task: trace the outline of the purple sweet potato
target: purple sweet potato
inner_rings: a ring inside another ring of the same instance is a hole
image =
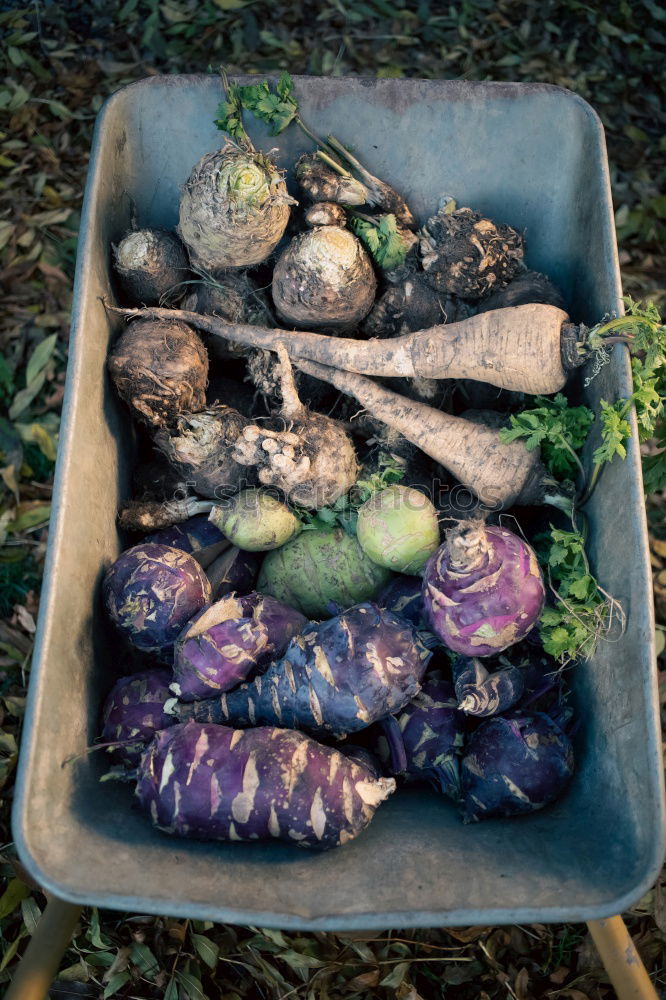
[[[135,793],[159,830],[193,839],[239,841],[279,839],[305,847],[325,849],[341,845],[357,836],[370,822],[378,805],[395,790],[395,780],[375,777],[366,767],[345,757],[340,751],[322,746],[300,732],[267,727],[239,730],[189,721],[157,734],[142,756]]]
[[[282,655],[291,639],[308,624],[305,616],[271,597],[255,593],[243,596],[230,595],[203,609],[191,619],[177,640],[174,649],[174,668],[171,689],[183,701],[214,697],[221,692],[228,691],[258,672],[274,658]]]

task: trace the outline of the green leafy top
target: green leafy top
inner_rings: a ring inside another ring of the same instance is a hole
[[[563,480],[574,478],[581,465],[575,453],[584,445],[590,427],[594,420],[594,413],[586,406],[570,407],[567,398],[559,392],[554,398],[539,396],[534,399],[535,406],[510,416],[510,426],[500,431],[500,438],[506,444],[522,438],[527,449],[531,450],[540,446],[543,459],[552,475]]]
[[[591,329],[587,335],[587,343],[592,350],[602,347],[606,341],[622,338],[630,347],[632,354],[643,354],[645,370],[654,372],[659,368],[666,367],[666,325],[662,324],[659,313],[653,302],[639,303],[629,296],[623,298],[626,311],[624,316],[604,321]]]
[[[268,82],[264,81],[258,84],[238,87],[239,97],[243,107],[251,112],[257,118],[271,127],[271,135],[275,136],[281,133],[298,115],[298,104],[293,94],[293,82],[289,73],[283,72],[278,81],[275,92],[271,92]]]
[[[218,129],[225,132],[231,137],[243,145],[252,147],[243,124],[242,115],[241,86],[230,83],[224,75],[225,99],[218,106],[214,123]]]
[[[357,511],[369,498],[392,484],[400,482],[404,477],[405,472],[403,463],[393,454],[383,453],[379,455],[377,471],[357,480],[352,489],[329,507],[322,508],[313,513],[305,510],[297,510],[297,514],[304,523],[304,529],[314,529],[331,528],[340,524],[351,536],[356,534]]]
[[[350,224],[352,230],[366,247],[378,266],[385,270],[389,270],[398,266],[404,262],[411,243],[405,240],[393,214],[384,214],[374,218],[356,214],[351,217]]]

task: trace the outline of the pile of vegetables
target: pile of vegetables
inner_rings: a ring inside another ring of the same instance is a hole
[[[135,421],[141,459],[135,494],[118,513],[128,545],[103,579],[104,604],[117,632],[121,673],[105,703],[100,738],[157,828],[180,836],[229,840],[281,839],[302,847],[333,848],[359,835],[400,781],[423,782],[457,803],[465,822],[518,815],[544,807],[565,792],[574,767],[565,671],[623,623],[622,609],[595,579],[585,551],[583,510],[604,464],[625,447],[628,407],[637,403],[644,430],[657,418],[666,338],[654,315],[629,304],[630,315],[588,329],[570,319],[562,296],[546,276],[527,269],[525,235],[445,196],[421,228],[400,193],[372,174],[333,135],[320,140],[303,121],[287,74],[275,86],[226,84],[217,124],[227,134],[223,147],[200,158],[183,188],[177,232],[134,228],[111,250],[122,308],[107,304],[111,315],[127,319],[108,357],[109,374]],[[595,414],[563,395],[570,373],[620,341],[638,353],[642,391]],[[268,122],[275,135],[293,123],[315,145],[286,180],[268,152],[256,151],[243,127],[244,112]],[[580,452],[596,418],[603,436],[587,484]]]

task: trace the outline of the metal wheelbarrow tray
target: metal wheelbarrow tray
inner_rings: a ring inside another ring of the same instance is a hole
[[[648,548],[638,449],[634,433],[627,458],[606,469],[589,507],[591,560],[601,584],[623,604],[629,624],[617,643],[601,643],[595,658],[574,670],[575,707],[582,724],[576,738],[577,772],[563,800],[530,816],[463,826],[453,804],[425,788],[401,790],[382,806],[369,829],[350,845],[319,855],[276,843],[253,845],[187,842],[155,831],[133,800],[131,786],[98,782],[109,765],[104,753],[84,754],[98,734],[100,706],[114,679],[114,636],[102,612],[99,580],[123,547],[115,522],[117,507],[129,494],[134,448],[130,416],[107,381],[104,359],[121,324],[108,319],[99,297],[110,295],[109,248],[129,227],[132,202],[140,225],[175,226],[180,188],[198,157],[223,143],[212,122],[222,91],[216,76],[158,76],[127,87],[107,101],[97,123],[84,206],[75,288],[71,349],[52,525],[14,811],[14,834],[23,863],[39,883],[65,899],[115,908],[285,928],[342,929],[587,920],[620,912],[646,892],[658,873],[664,850],[663,793]],[[359,153],[370,170],[398,187],[422,222],[443,193],[526,232],[529,265],[545,272],[561,287],[575,320],[591,323],[620,306],[621,293],[603,129],[591,107],[571,92],[550,85],[408,80],[295,78],[304,117],[321,135],[332,132]],[[624,347],[616,347],[611,361],[584,392],[589,406],[630,393],[630,371]],[[279,146],[279,164],[287,167],[309,143],[295,126],[276,139],[252,132],[262,149]]]

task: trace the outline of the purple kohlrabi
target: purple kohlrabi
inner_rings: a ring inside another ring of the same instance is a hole
[[[424,574],[423,595],[430,627],[449,649],[467,656],[492,656],[523,638],[534,626],[544,605],[545,591],[542,575],[533,549],[516,535],[502,527],[484,525],[479,522],[465,522],[449,533],[446,540],[428,561]]]
[[[416,628],[426,627],[425,616],[425,610],[422,593],[423,582],[421,577],[401,574],[397,576],[383,588],[376,599],[378,606],[402,616]]]
[[[383,729],[382,758],[389,761],[390,773],[404,773],[409,776],[429,781],[450,798],[457,799],[459,794],[459,760],[465,737],[471,726],[466,717],[458,708],[453,685],[438,674],[429,674],[423,682],[421,691],[394,717],[389,717],[380,723]]]
[[[142,756],[135,793],[159,830],[189,838],[232,841],[279,839],[303,847],[325,849],[344,844],[358,835],[370,822],[379,804],[395,790],[395,780],[377,776],[336,749],[322,746],[301,732],[265,727],[245,730],[188,722],[157,734]]]
[[[121,743],[121,746],[108,748],[113,758],[130,767],[135,767],[145,746],[157,731],[170,727],[175,723],[175,719],[164,712],[164,705],[170,695],[168,686],[171,679],[171,671],[166,668],[153,668],[131,676],[124,677],[116,682],[105,702],[102,714],[103,722],[101,743]]]
[[[210,598],[210,584],[203,570],[192,555],[175,548],[155,543],[142,543],[125,551],[108,570],[103,582],[104,601],[111,619],[137,648],[168,656],[173,644],[185,625]]]
[[[208,566],[214,559],[218,557],[221,551],[229,546],[228,541],[219,529],[209,521],[208,514],[198,514],[185,521],[151,533],[144,538],[144,542],[151,542],[170,546],[191,554],[196,554],[197,560],[202,566]]]
[[[174,649],[174,668],[171,689],[183,701],[209,698],[233,688],[284,652],[290,640],[306,626],[308,620],[300,613],[269,596],[252,593],[244,596],[230,595],[202,610],[190,620],[176,642]]]
[[[458,656],[452,666],[455,689],[459,709],[467,714],[479,717],[489,717],[506,711],[516,704],[523,694],[526,672],[524,668],[508,663],[503,664],[491,674],[479,658]]]
[[[370,603],[362,603],[320,624],[311,624],[291,641],[283,657],[271,664],[264,674],[226,694],[191,705],[178,702],[170,709],[181,719],[192,718],[204,722],[228,723],[242,727],[269,724],[324,735],[340,735],[357,731],[388,714],[399,711],[417,692],[431,654],[404,620]]]
[[[550,717],[542,713],[535,712],[530,714],[513,713],[484,720],[470,738],[461,763],[462,805],[464,821],[469,822],[494,817],[507,817],[537,810],[559,797],[571,778],[574,766],[573,750],[569,738]]]

